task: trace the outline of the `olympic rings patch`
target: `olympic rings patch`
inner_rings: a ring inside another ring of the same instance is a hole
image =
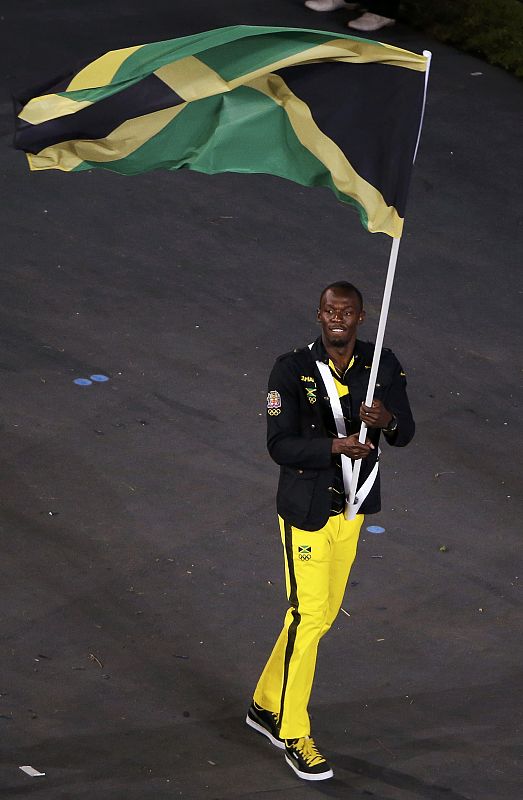
[[[299,559],[303,561],[307,561],[311,559],[312,555],[312,549],[310,545],[298,545],[298,553]]]
[[[267,407],[269,415],[274,416],[278,416],[281,412],[281,396],[279,392],[275,390],[268,391],[267,400]]]

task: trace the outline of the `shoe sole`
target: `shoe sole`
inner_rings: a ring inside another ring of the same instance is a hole
[[[320,773],[307,773],[301,772],[287,755],[285,755],[285,760],[287,764],[291,767],[298,777],[305,780],[312,781],[316,781],[325,780],[333,777],[334,775],[333,770],[329,768],[326,772]]]
[[[330,8],[315,8],[314,6],[310,6],[308,2],[305,2],[305,6],[310,9],[314,11],[325,12],[337,10],[344,8],[349,11],[355,11],[360,5],[360,3],[343,2],[343,4]]]
[[[247,715],[245,721],[247,725],[263,735],[276,747],[283,750],[285,746],[284,742],[277,739],[265,728],[256,722]]]
[[[386,27],[392,27],[395,23],[395,21],[390,21],[376,27],[358,27],[349,23],[347,25],[349,29],[365,33],[369,33],[377,31],[382,29]]]

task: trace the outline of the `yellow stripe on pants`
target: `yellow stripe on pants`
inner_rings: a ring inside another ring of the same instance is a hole
[[[285,561],[287,594],[290,605],[284,620],[284,625],[260,678],[254,694],[255,703],[279,715],[280,736],[287,739],[299,738],[310,734],[310,723],[307,709],[314,676],[318,643],[331,626],[339,612],[351,568],[355,558],[360,529],[363,522],[363,515],[357,515],[354,520],[346,520],[343,514],[331,517],[322,529],[310,532],[293,527],[279,517]]]

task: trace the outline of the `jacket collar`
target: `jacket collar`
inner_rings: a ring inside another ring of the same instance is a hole
[[[320,361],[326,364],[329,364],[329,357],[323,343],[321,335],[315,341],[310,351],[314,361]],[[362,345],[363,344],[360,340],[356,340],[353,354],[354,360],[355,365],[361,357]]]

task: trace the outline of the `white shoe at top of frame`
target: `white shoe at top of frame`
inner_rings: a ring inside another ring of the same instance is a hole
[[[306,0],[305,5],[307,7],[314,11],[323,12],[331,11],[340,8],[345,8],[348,10],[354,10],[359,7],[359,3],[347,3],[342,0]]]
[[[356,30],[365,32],[378,30],[384,27],[395,25],[395,19],[385,17],[369,12],[365,12],[359,17],[348,22],[348,27]]]

